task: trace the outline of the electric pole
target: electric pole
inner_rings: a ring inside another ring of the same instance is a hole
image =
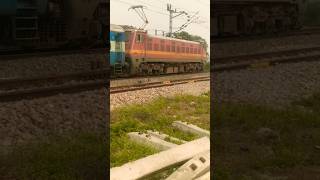
[[[169,11],[169,37],[172,37],[172,20],[177,17],[183,14],[188,15],[185,11],[177,11],[175,8],[173,11],[171,4],[167,4],[167,11]],[[178,14],[176,15],[174,17],[174,14]]]

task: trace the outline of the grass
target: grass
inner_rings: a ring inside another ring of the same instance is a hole
[[[314,96],[293,102],[291,106],[285,109],[275,109],[271,107],[265,107],[252,105],[227,103],[221,104],[214,106],[213,118],[213,145],[215,154],[214,159],[216,166],[215,165],[214,175],[216,179],[260,179],[278,176],[286,176],[290,179],[300,179],[304,178],[308,179],[318,177],[320,173],[320,150],[314,147],[320,144],[320,94],[316,93]],[[261,138],[257,132],[261,128],[270,128],[274,133],[278,134],[278,138],[271,140]]]
[[[9,154],[0,157],[0,179],[66,179],[70,180],[75,179],[105,179],[107,174],[106,173],[108,159],[107,158],[107,143],[104,135],[92,133],[85,133],[79,132],[61,136],[52,136],[46,139],[38,140],[32,143],[16,146]]]
[[[209,92],[200,96],[193,96],[185,95],[168,98],[160,98],[150,103],[141,105],[132,105],[117,109],[111,112],[111,155],[110,154],[111,167],[119,166],[127,162],[141,158],[158,152],[157,150],[150,147],[143,146],[129,140],[126,133],[135,131],[142,132],[149,130],[155,130],[177,138],[189,141],[198,137],[194,135],[177,130],[171,127],[172,122],[176,120],[185,121],[192,123],[206,129],[210,129],[210,97]]]
[[[210,72],[210,61],[206,61],[204,65],[204,72]]]

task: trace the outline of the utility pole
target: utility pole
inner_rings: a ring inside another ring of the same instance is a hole
[[[175,8],[173,11],[171,4],[167,4],[167,11],[169,11],[169,37],[172,37],[172,20],[177,17],[183,14],[188,15],[185,11],[177,11]],[[174,14],[178,14],[176,15],[174,17]]]

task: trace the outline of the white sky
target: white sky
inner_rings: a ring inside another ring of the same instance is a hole
[[[169,31],[169,13],[166,8],[168,3],[172,4],[172,9],[177,9],[177,11],[185,11],[191,16],[198,12],[197,16],[199,16],[199,23],[192,23],[182,31],[186,31],[191,34],[200,36],[204,38],[207,42],[209,46],[208,50],[210,53],[210,0],[110,0],[110,22],[113,24],[126,25],[130,25],[140,27],[143,25],[143,21],[134,10],[127,11],[133,5],[142,5],[147,8],[144,10],[149,22],[145,29],[149,30],[149,33],[154,34],[154,29],[163,30],[167,32]],[[173,19],[173,32],[179,28],[182,24],[186,23],[188,18],[184,15],[182,15]]]

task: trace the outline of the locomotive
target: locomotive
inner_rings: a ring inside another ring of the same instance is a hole
[[[108,5],[106,0],[89,0],[83,1],[75,0],[1,0],[0,5],[0,49],[13,48],[51,48],[71,46],[92,46],[99,41],[98,39],[102,33],[103,26],[106,26],[107,18],[107,9]]]
[[[231,36],[244,35],[250,35],[267,34],[291,31],[299,29],[302,27],[301,23],[306,4],[306,0],[215,0],[213,4],[213,17],[212,21],[213,25],[213,32],[212,36],[217,37]]]
[[[110,56],[110,63],[113,75],[153,75],[177,73],[199,72],[203,71],[203,67],[207,57],[206,51],[202,43],[198,42],[159,36],[150,35],[147,31],[124,25],[120,26],[111,25],[110,34]],[[115,40],[119,42],[114,42]]]

